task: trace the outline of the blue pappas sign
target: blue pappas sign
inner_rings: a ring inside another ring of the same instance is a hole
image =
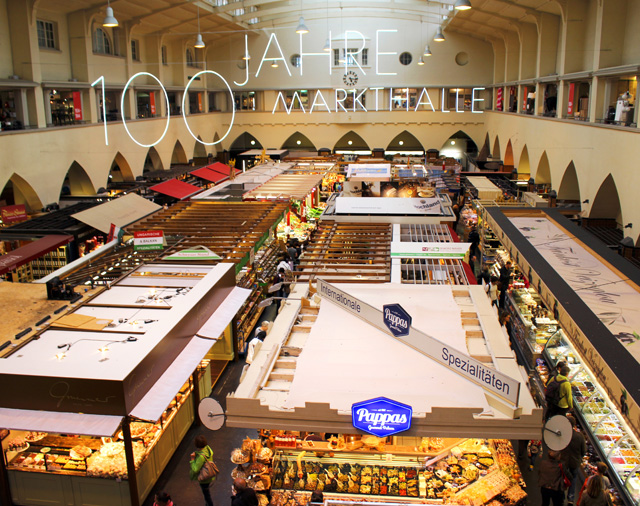
[[[383,322],[395,337],[408,336],[412,320],[411,316],[404,310],[400,304],[383,305]]]
[[[408,405],[397,402],[384,397],[378,398],[356,403],[352,405],[352,423],[355,428],[372,434],[381,437],[386,437],[409,429],[411,425],[412,411],[412,407]]]

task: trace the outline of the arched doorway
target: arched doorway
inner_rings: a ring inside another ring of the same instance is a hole
[[[261,143],[252,135],[247,132],[244,132],[235,139],[231,145],[230,150],[230,158],[236,158],[238,154],[240,154],[246,151],[253,149],[262,149],[263,147]]]
[[[485,140],[482,148],[481,148],[477,158],[478,161],[485,161],[491,156],[489,134],[487,133],[485,137]]]
[[[518,179],[523,179],[528,180],[530,176],[530,166],[528,150],[526,146],[525,146],[522,151],[517,169],[518,173]]]
[[[193,156],[194,160],[199,159],[206,159],[207,157],[207,153],[206,146],[202,143],[202,139],[199,135],[196,142],[195,140],[194,150],[193,151]]]
[[[160,157],[158,153],[154,147],[150,147],[145,160],[143,169],[143,173],[159,170],[164,170]]]
[[[496,135],[496,138],[494,142],[492,153],[492,158],[499,160],[501,160],[501,151],[500,146],[499,139]]]
[[[182,145],[179,140],[176,140],[172,154],[171,161],[171,165],[184,165],[188,163],[188,159],[185,151]]]
[[[425,152],[424,148],[418,139],[411,133],[405,130],[399,134],[390,142],[385,151],[385,154],[390,155],[423,156]]]
[[[295,132],[282,145],[281,149],[286,149],[290,151],[306,151],[317,152],[315,145],[303,134],[299,132]]]
[[[371,151],[369,147],[362,137],[353,131],[349,131],[340,138],[335,144],[333,149],[334,153],[339,154],[343,153],[350,154],[371,154]]]
[[[507,145],[503,162],[503,172],[512,172],[514,167],[514,161],[513,150],[511,140],[509,140]]]
[[[589,214],[589,219],[610,220],[615,220],[615,224],[619,227],[624,223],[621,211],[621,207],[616,185],[611,174],[609,174],[600,186],[591,206]]]
[[[573,161],[572,160],[566,169],[557,192],[557,199],[573,203],[581,203],[579,186],[577,174]]]
[[[534,178],[536,184],[542,184],[551,185],[551,174],[549,161],[546,152],[543,152],[536,171]]]
[[[71,164],[61,188],[60,197],[69,196],[79,196],[94,195],[96,194],[95,189],[88,175],[82,166],[75,161]]]
[[[460,161],[463,167],[466,167],[467,163],[467,156],[475,157],[478,153],[478,149],[475,143],[467,134],[460,130],[459,130],[445,141],[440,150],[440,156],[450,157]]]
[[[0,206],[24,204],[27,212],[33,212],[41,210],[44,207],[42,202],[31,185],[19,175],[13,174],[7,182],[0,195]]]
[[[135,180],[132,170],[129,164],[122,154],[118,151],[111,165],[110,171],[108,176],[107,187],[113,183],[130,182]]]

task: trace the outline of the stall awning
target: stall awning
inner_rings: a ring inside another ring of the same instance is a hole
[[[227,178],[228,174],[226,176],[219,172],[212,170],[208,167],[203,167],[189,173],[193,175],[201,178],[211,182],[217,183]]]
[[[195,194],[202,190],[202,188],[175,179],[171,179],[150,187],[149,189],[181,200]]]
[[[228,176],[230,175],[231,168],[227,165],[220,162],[217,162],[213,164],[208,166],[207,167],[207,168],[225,175]],[[236,174],[242,172],[242,171],[236,168],[233,169]]]
[[[68,243],[73,240],[73,236],[67,235],[48,235],[29,244],[8,253],[0,257],[0,274],[4,274],[13,270],[45,254],[50,252],[59,247]]]
[[[158,420],[171,401],[199,364],[250,295],[252,290],[235,287],[198,332],[166,371],[131,412],[132,416],[142,419],[152,421]]]
[[[155,212],[162,207],[136,194],[128,194],[92,208],[72,215],[72,217],[105,233],[109,232],[112,223],[121,228],[122,228],[146,216]]]
[[[112,436],[120,426],[122,420],[121,416],[84,414],[76,413],[0,408],[0,427],[16,430],[27,430],[56,433],[98,436]]]

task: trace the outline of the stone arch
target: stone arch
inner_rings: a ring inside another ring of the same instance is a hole
[[[183,164],[183,165],[188,163],[188,158],[186,153],[182,145],[179,140],[176,140],[171,157],[170,165],[179,164]]]
[[[477,160],[480,161],[485,161],[490,157],[492,156],[490,149],[490,143],[489,134],[487,133],[485,137],[485,140],[483,145],[478,155]]]
[[[562,178],[560,185],[557,192],[557,198],[560,200],[581,202],[580,192],[578,179],[576,169],[573,161],[571,161],[567,167]]]
[[[477,145],[470,136],[468,136],[463,130],[458,130],[445,141],[440,149],[440,156],[447,156],[464,161],[467,155],[471,155],[473,156],[477,155],[478,151]]]
[[[545,150],[542,155],[538,164],[536,172],[533,176],[536,184],[552,184],[550,166],[549,162],[548,157]]]
[[[351,130],[342,136],[336,143],[333,148],[334,152],[345,151],[371,151],[368,145],[364,139],[359,135],[355,132]]]
[[[129,181],[134,181],[135,179],[134,175],[129,163],[120,152],[117,152],[113,160],[109,172],[107,184]]]
[[[492,155],[492,159],[493,158],[500,160],[502,159],[500,144],[498,136],[497,135],[493,145]]]
[[[146,156],[143,169],[143,173],[149,172],[157,170],[164,170],[163,164],[161,159],[156,149],[152,145],[149,149]]]
[[[405,153],[409,152],[416,155],[418,151],[422,155],[425,151],[423,146],[419,140],[414,135],[405,129],[404,131],[394,137],[388,145],[385,151],[390,151],[396,153]]]
[[[240,152],[252,149],[262,149],[263,147],[261,143],[252,135],[247,132],[244,132],[235,139],[231,145],[230,151]]]
[[[518,179],[524,179],[528,180],[531,172],[530,167],[529,157],[528,150],[527,146],[525,145],[522,150],[517,168],[518,174]]]
[[[281,149],[286,149],[292,151],[317,151],[317,149],[313,143],[303,134],[299,132],[295,132],[283,143]]]
[[[612,175],[610,173],[603,181],[598,190],[591,206],[589,214],[589,219],[615,219],[617,224],[624,224],[621,208],[620,201],[616,185]]]
[[[41,210],[44,207],[42,202],[33,188],[27,181],[20,176],[14,173],[5,185],[0,195],[0,201],[6,202],[6,205],[13,205],[24,204],[27,212],[33,212]]]
[[[202,142],[201,143],[202,139],[199,135],[196,142],[195,140],[195,143],[193,153],[193,158],[206,158],[207,156],[207,152],[206,147]]]
[[[503,171],[507,172],[511,172],[514,166],[514,160],[513,149],[512,145],[511,140],[509,140],[506,148],[504,157],[503,162]]]
[[[60,197],[68,195],[78,196],[85,195],[95,195],[96,191],[90,178],[85,170],[78,162],[74,161],[71,165],[65,177],[61,188]]]

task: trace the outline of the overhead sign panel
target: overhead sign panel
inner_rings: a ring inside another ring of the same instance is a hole
[[[399,433],[407,430],[411,427],[412,407],[408,405],[383,397],[377,398],[353,404],[352,407],[352,423],[355,428],[372,434],[379,437],[385,437]]]

